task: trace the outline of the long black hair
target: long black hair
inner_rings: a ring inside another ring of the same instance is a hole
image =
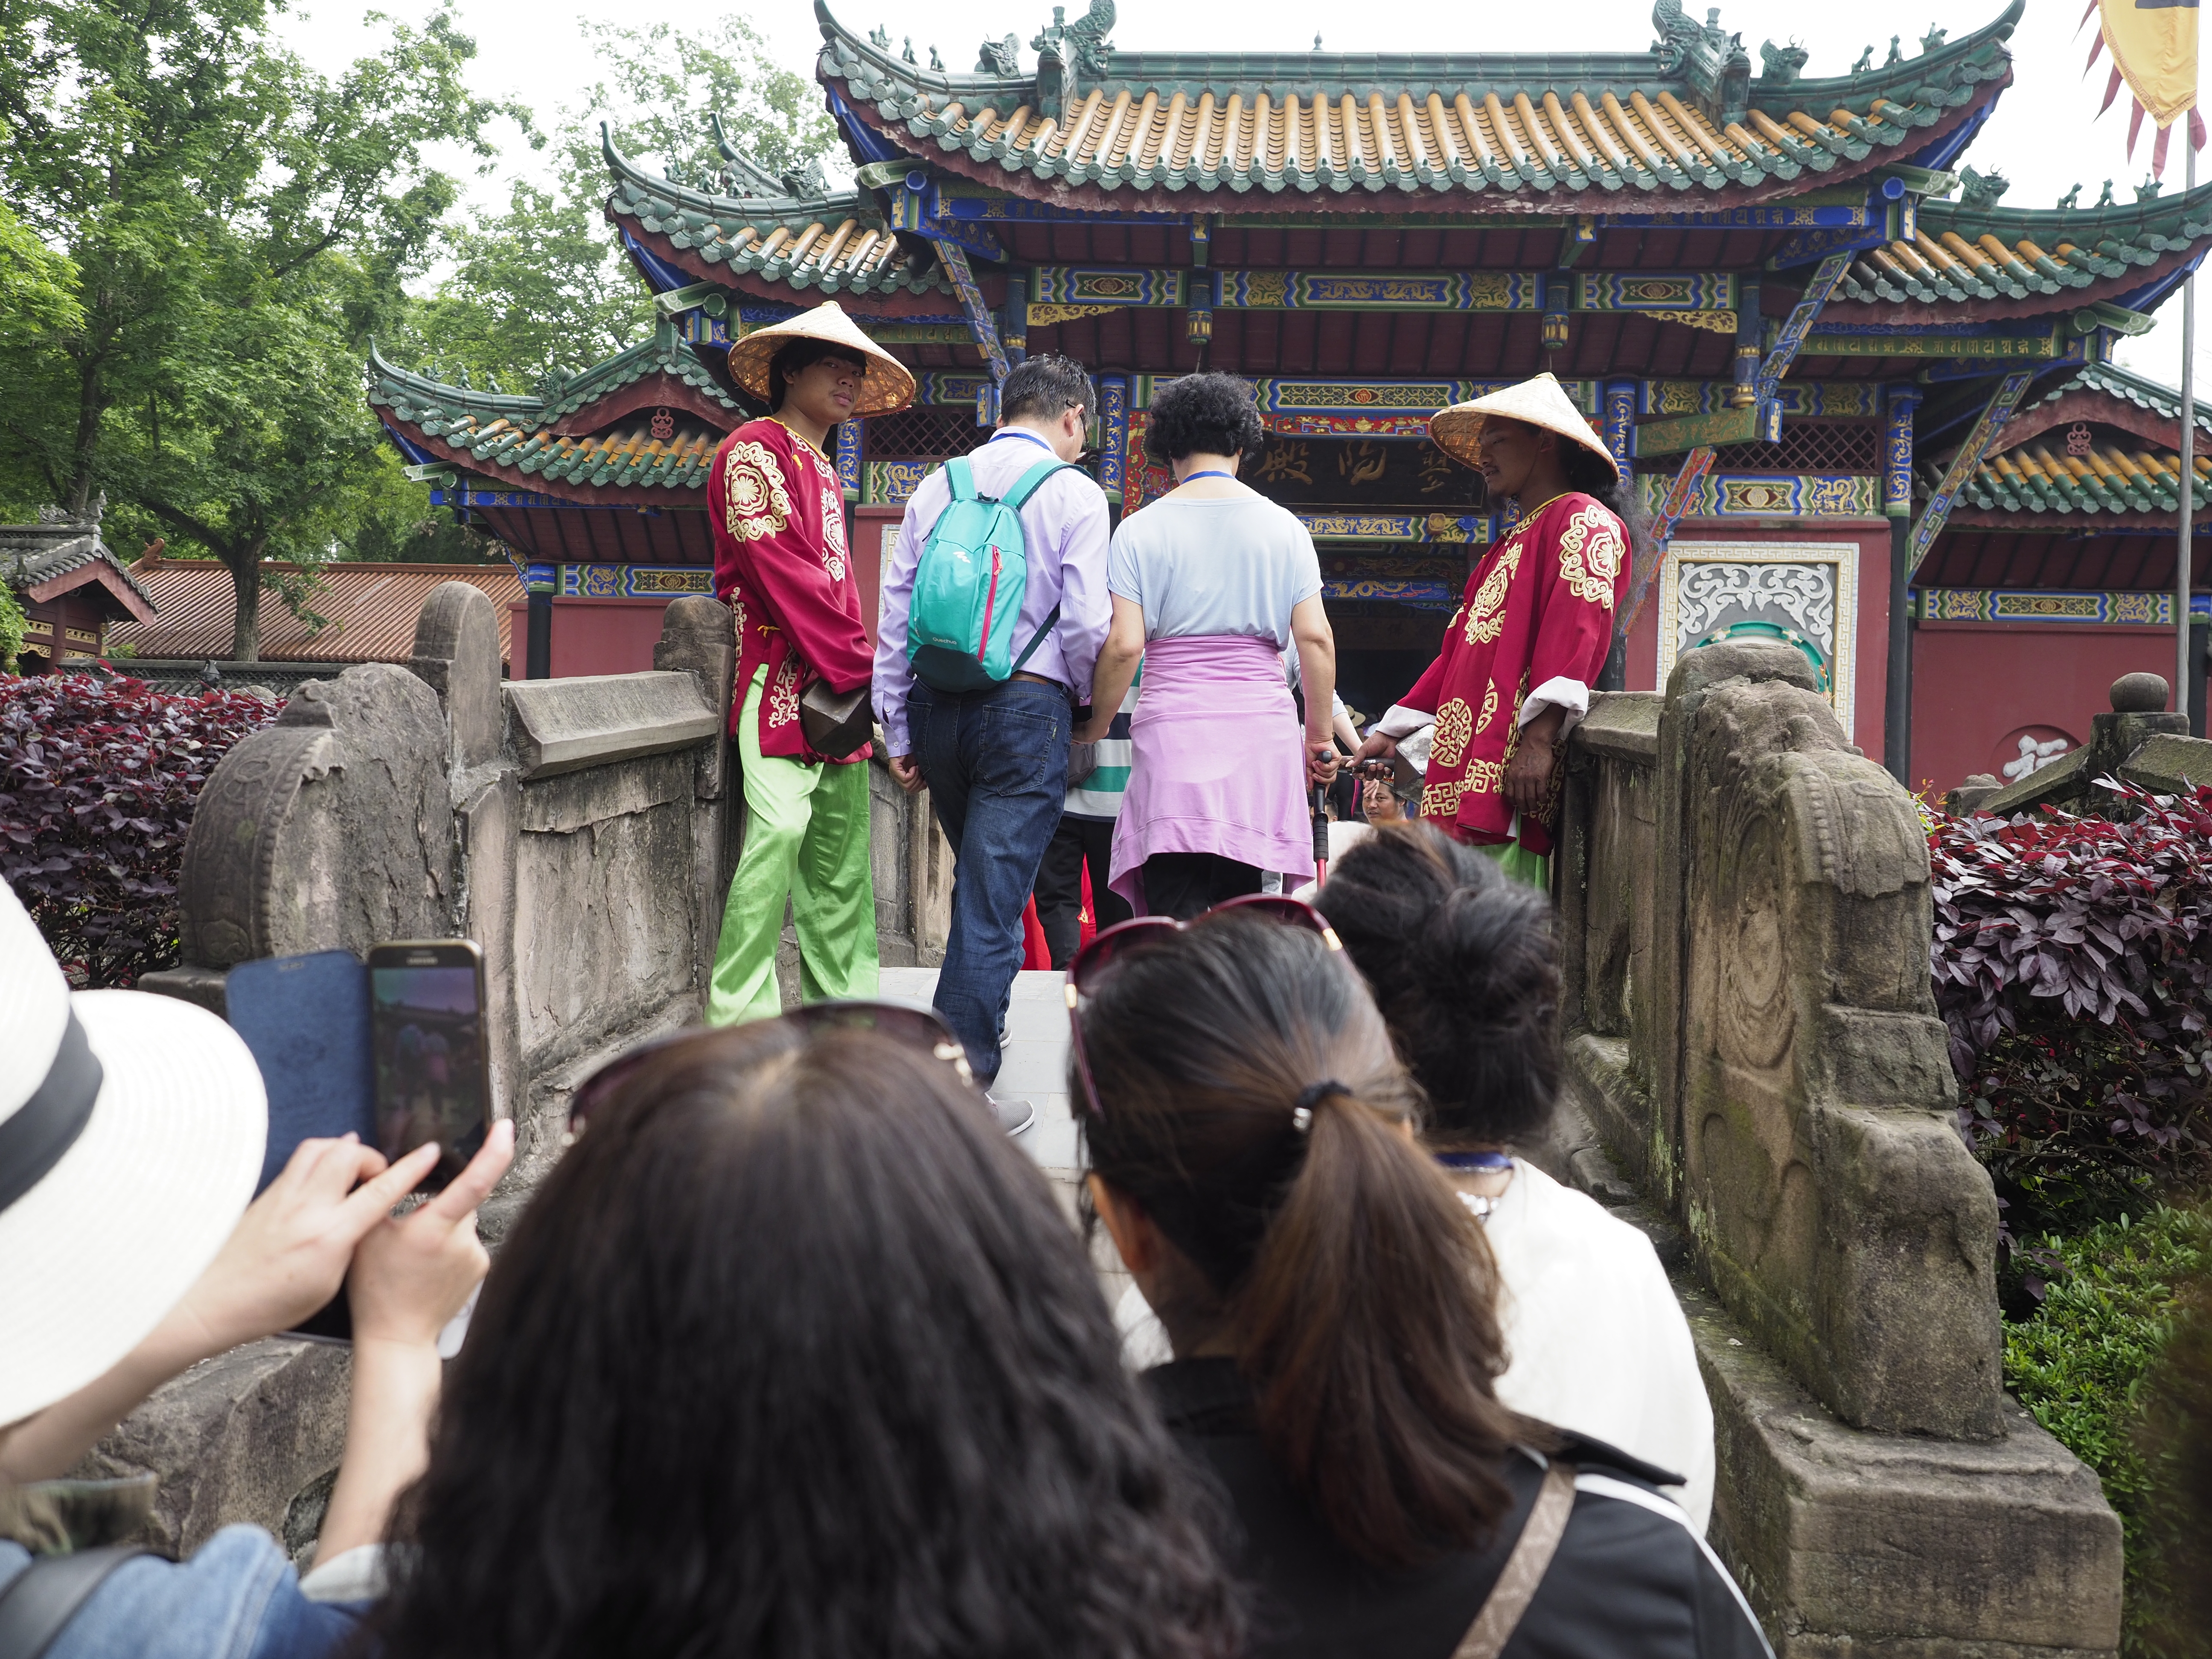
[[[1219,1522],[1127,1373],[1094,1273],[1047,1186],[943,1063],[866,1032],[805,1037],[771,1021],[684,1038],[623,1084],[550,1175],[499,1254],[441,1407],[428,1471],[401,1504],[398,1578],[370,1632],[395,1659],[1198,1659],[1234,1652],[1243,1632],[1209,1539]]]
[[[1144,1212],[1201,1278],[1211,1307],[1192,1309],[1227,1331],[1254,1397],[1261,1441],[1276,1466],[1348,1550],[1382,1566],[1407,1566],[1446,1548],[1480,1547],[1510,1502],[1498,1466],[1510,1441],[1544,1435],[1496,1402],[1492,1386],[1506,1363],[1494,1310],[1497,1272],[1479,1225],[1404,1131],[1419,1100],[1358,975],[1316,933],[1229,912],[1159,943],[1133,946],[1081,1009],[1083,1037],[1101,1109],[1083,1127],[1097,1177]]]

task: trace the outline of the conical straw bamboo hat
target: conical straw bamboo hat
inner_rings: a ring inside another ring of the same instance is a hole
[[[745,392],[765,401],[769,396],[769,364],[778,350],[794,339],[820,339],[848,349],[867,367],[865,380],[851,414],[858,417],[887,413],[906,407],[915,396],[915,381],[909,369],[863,333],[836,301],[830,301],[799,315],[746,333],[728,349],[731,374]]]
[[[1550,430],[1583,446],[1612,463],[1615,459],[1552,373],[1543,373],[1528,380],[1439,411],[1429,422],[1430,437],[1445,453],[1470,467],[1480,460],[1480,435],[1485,417],[1496,416]]]

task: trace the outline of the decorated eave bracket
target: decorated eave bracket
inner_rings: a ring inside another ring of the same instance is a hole
[[[974,274],[969,258],[971,251],[997,260],[1005,253],[988,232],[939,216],[936,183],[925,167],[901,171],[893,162],[864,166],[857,176],[863,187],[888,191],[890,199],[892,227],[927,239],[955,289],[974,341],[990,371],[993,385],[978,407],[978,422],[988,424],[996,419],[996,390],[1011,371],[1012,358]]]
[[[1688,417],[1708,424],[1709,434],[1686,453],[1652,526],[1653,538],[1662,545],[1670,541],[1676,524],[1686,512],[1697,484],[1713,465],[1715,447],[1720,443],[1779,439],[1780,407],[1778,397],[1780,383],[1853,258],[1850,251],[1826,255],[1780,330],[1753,382],[1755,402],[1718,416]],[[1682,428],[1688,422],[1664,423]]]
[[[1790,235],[1765,262],[1766,270],[1776,271],[1810,264],[1837,253],[1854,253],[1898,240],[1911,241],[1916,234],[1918,193],[1910,189],[1903,179],[1893,176],[1879,179],[1869,186],[1865,210],[1858,224],[1802,229]],[[1947,181],[1948,175],[1932,175]]]
[[[1907,580],[1916,574],[1943,527],[1966,482],[1974,476],[2035,377],[2034,370],[2021,369],[2006,374],[1959,448],[1911,533]]]

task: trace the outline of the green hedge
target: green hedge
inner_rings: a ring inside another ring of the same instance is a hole
[[[2047,1235],[2032,1247],[2023,1243],[2014,1258],[2041,1273],[2042,1300],[2032,1316],[2005,1326],[2006,1383],[2039,1423],[2096,1472],[2126,1531],[2127,1613],[2123,1652],[2141,1659],[2171,1659],[2207,1652],[2201,1632],[2177,1637],[2171,1576],[2160,1564],[2174,1504],[2168,1461],[2148,1452],[2141,1430],[2155,1367],[2174,1331],[2178,1299],[2189,1285],[2212,1273],[2212,1212],[2160,1206],[2139,1219],[2124,1217],[2070,1236]]]

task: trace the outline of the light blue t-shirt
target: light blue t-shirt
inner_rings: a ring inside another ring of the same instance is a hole
[[[1140,605],[1145,613],[1147,639],[1241,635],[1271,639],[1279,651],[1291,643],[1291,609],[1322,589],[1317,556],[1307,530],[1292,514],[1261,495],[1243,494],[1228,497],[1161,500],[1127,517],[1112,537],[1108,563],[1109,592]]]

